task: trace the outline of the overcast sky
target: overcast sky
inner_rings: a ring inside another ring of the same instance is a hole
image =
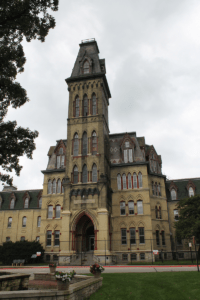
[[[200,35],[200,2],[196,0],[111,0],[92,1],[88,0],[60,0],[59,11],[53,13],[56,20],[56,27],[50,31],[44,44],[36,39],[30,43],[24,42],[24,49],[27,60],[24,73],[20,74],[17,79],[27,91],[30,102],[16,110],[10,109],[6,120],[17,120],[19,126],[28,127],[32,130],[39,130],[39,136],[36,140],[36,148],[31,161],[25,157],[21,158],[20,162],[23,166],[20,177],[14,176],[14,184],[21,190],[42,188],[43,182],[42,170],[46,169],[47,163],[47,153],[50,146],[55,145],[57,139],[67,139],[68,93],[65,78],[70,77],[75,60],[79,50],[79,43],[84,39],[95,38],[98,44],[100,52],[100,58],[106,58],[107,77],[112,97],[110,101],[109,112],[110,133],[136,131],[137,136],[144,136],[147,144],[154,146],[158,154],[162,156],[163,173],[171,179],[196,177],[200,177],[200,161],[199,157],[200,139]]]

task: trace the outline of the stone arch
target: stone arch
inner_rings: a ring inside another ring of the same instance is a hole
[[[120,229],[124,227],[125,228],[127,228],[127,225],[124,221],[122,222],[118,225],[118,229],[120,232]]]
[[[82,210],[75,214],[75,215],[71,223],[71,231],[75,231],[76,230],[76,226],[78,222],[81,218],[81,217],[85,215],[90,219],[91,219],[92,222],[94,226],[94,230],[97,230],[98,224],[98,222],[96,218],[92,212],[87,210]]]
[[[137,227],[145,227],[145,223],[144,222],[140,220],[137,224]]]
[[[133,200],[134,202],[134,198],[133,195],[129,195],[127,198],[127,201]]]
[[[137,227],[136,226],[135,222],[132,221],[128,223],[129,228],[133,227]]]
[[[140,194],[139,194],[136,196],[136,200],[143,200],[143,196]]]

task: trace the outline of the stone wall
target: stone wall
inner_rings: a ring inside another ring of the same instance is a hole
[[[3,272],[3,276],[1,276],[0,277],[0,291],[11,291],[26,290],[28,289],[29,279],[30,275],[26,274],[13,274],[7,273],[10,275],[5,275],[4,276],[5,272]],[[0,274],[1,275],[1,271]]]

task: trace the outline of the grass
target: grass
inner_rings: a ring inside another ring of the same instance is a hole
[[[168,273],[124,273],[106,274],[102,274],[103,280],[103,286],[95,293],[91,295],[90,300],[106,299],[115,300],[125,299],[138,300],[196,300],[200,300],[200,273],[196,272],[170,272]]]
[[[153,265],[196,265],[196,261],[197,260],[193,259],[193,264],[191,260],[165,260],[162,262],[161,260],[153,262]],[[133,263],[128,263],[128,265],[152,265],[152,262],[147,262],[143,261],[145,262],[139,261],[141,262],[133,261],[131,262]]]

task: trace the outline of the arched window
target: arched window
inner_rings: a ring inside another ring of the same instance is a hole
[[[189,197],[195,196],[194,195],[194,191],[192,187],[189,187],[188,193],[189,191]]]
[[[161,196],[161,187],[159,182],[158,187],[158,196]]]
[[[152,194],[155,195],[154,184],[154,182],[152,182]]]
[[[88,181],[88,176],[87,167],[88,166],[84,165],[82,171],[82,181],[83,183],[87,183]]]
[[[156,219],[158,219],[158,208],[159,207],[155,206],[155,211]]]
[[[37,221],[37,227],[40,227],[41,225],[41,216],[38,216]]]
[[[134,213],[134,201],[129,201],[128,204],[129,211],[129,215],[133,215]]]
[[[120,215],[125,215],[125,203],[126,202],[122,201],[120,203]]]
[[[53,194],[56,194],[56,180],[54,178],[53,183]]]
[[[64,193],[64,188],[63,184],[64,180],[62,180],[62,193]]]
[[[92,134],[92,154],[95,155],[97,154],[97,138],[95,130]]]
[[[10,205],[10,209],[14,209],[15,203],[15,199],[11,199]]]
[[[142,200],[138,200],[137,203],[137,214],[143,214],[143,201]]]
[[[58,179],[57,184],[57,193],[61,193],[61,181],[62,180]]]
[[[79,102],[79,97],[77,96],[75,100],[75,111],[74,115],[75,117],[79,117],[79,113],[80,109],[79,105],[80,101]]]
[[[92,182],[97,182],[97,168],[96,164],[93,164],[92,171]]]
[[[24,216],[22,219],[22,227],[26,227],[26,222],[27,218]]]
[[[11,228],[12,224],[12,217],[9,217],[8,220],[8,228]]]
[[[88,98],[86,94],[83,99],[83,116],[87,116],[88,114]]]
[[[96,115],[97,113],[97,105],[96,96],[97,95],[93,94],[92,99],[92,115]]]
[[[131,178],[131,174],[129,172],[128,177],[128,188],[131,189],[132,189],[132,183]]]
[[[126,189],[126,175],[124,174],[122,175],[123,185],[123,189]]]
[[[76,184],[78,183],[78,167],[76,166],[74,166],[73,175],[73,183]]]
[[[83,69],[83,73],[85,74],[89,73],[89,62],[87,60],[84,62]]]
[[[50,194],[52,193],[52,183],[50,179],[48,182],[48,189],[47,193]]]
[[[159,230],[156,230],[156,245],[160,245],[159,232]]]
[[[88,151],[88,144],[87,133],[85,132],[84,131],[82,140],[83,144],[83,149],[82,154],[83,156],[87,155]]]
[[[172,188],[171,191],[171,200],[176,200],[177,198],[176,192],[174,188]]]
[[[57,157],[57,168],[60,168],[60,158],[61,158],[59,154]]]
[[[139,172],[138,177],[139,184],[139,188],[142,188],[142,174],[143,173]]]
[[[26,198],[24,202],[24,207],[26,210],[29,206],[29,198]]]
[[[56,213],[55,217],[58,218],[60,218],[61,210],[61,206],[60,205],[56,205],[56,209],[55,212],[56,210],[55,214]]]
[[[74,153],[73,154],[74,156],[78,156],[79,150],[79,142],[78,135],[79,134],[75,133],[74,138]]]
[[[38,207],[41,208],[42,208],[42,197],[40,197],[38,203]]]
[[[133,182],[134,188],[137,188],[137,176],[135,172],[133,175]]]
[[[54,206],[50,205],[49,204],[47,214],[47,218],[52,219],[53,217],[53,207]]]
[[[121,176],[119,173],[117,176],[117,184],[118,190],[121,190]]]
[[[63,153],[63,148],[60,148],[59,150],[59,154],[62,155]]]

